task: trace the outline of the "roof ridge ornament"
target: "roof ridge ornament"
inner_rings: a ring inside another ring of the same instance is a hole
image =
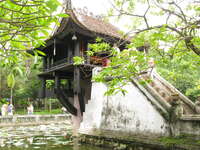
[[[71,0],[64,0],[64,5],[66,6],[66,10],[72,10],[72,4]]]
[[[93,14],[93,12],[88,11],[88,8],[86,7],[82,8],[73,8],[73,11],[78,14],[81,15],[83,15],[91,17],[98,20],[103,21],[104,17],[102,14],[97,15]]]
[[[82,9],[80,8],[78,8],[77,11],[78,14],[83,15]]]
[[[95,18],[101,21],[103,21],[103,16],[101,15],[96,15]]]
[[[84,15],[88,15],[88,8],[85,6],[82,10],[82,12]]]

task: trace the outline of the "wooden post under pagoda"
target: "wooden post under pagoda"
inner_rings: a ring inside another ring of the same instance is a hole
[[[79,99],[78,95],[79,95],[81,91],[80,90],[80,70],[78,66],[74,66],[74,106],[77,110],[77,116],[73,116],[73,122],[74,132],[74,136],[77,136],[78,134],[78,130],[80,126],[80,124],[82,120],[82,118],[80,106]],[[75,56],[80,56],[80,45],[78,40],[76,41],[75,42]]]

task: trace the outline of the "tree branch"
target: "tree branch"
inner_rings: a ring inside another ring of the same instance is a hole
[[[184,36],[184,34],[176,28],[172,27],[168,25],[164,24],[164,25],[153,26],[148,28],[142,29],[135,32],[137,34],[141,33],[142,32],[151,30],[156,29],[158,29],[164,27],[176,32],[177,33],[182,36]]]
[[[0,8],[13,12],[19,13],[24,15],[28,15],[37,14],[40,12],[38,11],[37,11],[30,13],[25,13],[20,10],[18,11],[19,10],[15,10],[3,7],[4,6],[0,6]]]
[[[193,41],[192,43],[193,37],[186,37],[185,39],[185,43],[188,49],[190,49],[196,53],[196,54],[200,56],[200,49],[194,45]]]
[[[164,8],[160,5],[159,4],[158,0],[154,0],[154,2],[156,6],[157,7],[162,10],[162,11],[167,12],[170,14],[174,15],[181,19],[181,20],[185,22],[185,21],[184,17],[180,16],[182,15],[174,11],[170,10],[166,8]]]
[[[146,24],[147,28],[149,28],[149,26],[146,16],[150,8],[150,5],[149,0],[147,0],[148,6],[148,7],[145,12],[143,16],[144,20]]]
[[[180,11],[182,15],[185,22],[187,23],[186,15],[185,15],[183,11],[179,5],[176,5],[178,4],[174,2],[171,4],[174,4]]]
[[[18,3],[14,0],[9,0],[16,5],[26,7],[32,7],[41,6],[41,4],[27,5],[29,4],[22,4]]]

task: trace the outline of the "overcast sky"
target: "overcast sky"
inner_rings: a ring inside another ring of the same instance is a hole
[[[111,6],[110,5],[109,0],[72,0],[72,3],[73,7],[77,8],[81,8],[86,7],[88,8],[88,11],[93,12],[95,14],[106,14],[106,13]]]
[[[82,8],[87,7],[88,11],[88,12],[92,12],[93,14],[100,15],[102,14],[106,15],[109,9],[112,7],[111,2],[113,0],[71,0],[72,2],[72,6],[76,8]],[[123,18],[119,21],[121,22],[114,21],[114,19],[109,18],[109,19],[111,23],[119,28],[124,31],[128,31],[130,30],[126,27],[131,25],[135,25],[138,23],[132,21],[132,18],[123,16]],[[151,25],[158,25],[164,23],[165,23],[166,15],[165,17],[153,16],[149,14],[146,16],[148,17],[148,21],[150,24]],[[147,8],[147,5],[143,4],[138,4],[136,8],[136,14],[144,14]],[[184,4],[180,5],[182,6],[186,5]],[[62,1],[64,1],[63,0],[59,0]],[[189,3],[190,0],[188,0]],[[141,26],[142,28],[144,27],[142,26]],[[65,1],[67,0],[64,0]]]
[[[72,3],[73,7],[78,8],[82,8],[87,7],[89,13],[90,12],[91,12],[96,15],[99,15],[104,14],[102,15],[107,15],[108,10],[112,7],[111,4],[110,0],[72,0]],[[128,31],[126,27],[125,29],[125,25],[124,21],[117,22],[110,18],[110,21],[111,23],[119,28],[124,31]]]
[[[71,0],[72,2],[72,7],[78,8],[82,8],[87,7],[89,13],[90,12],[91,12],[96,15],[100,15],[102,14],[106,15],[109,9],[112,7],[111,2],[113,0]],[[133,23],[130,18],[123,16],[123,20],[122,18],[118,23],[114,18],[109,18],[109,19],[111,23],[119,28],[123,31],[128,32],[129,30],[131,30],[126,27],[133,24]],[[138,14],[143,14],[143,13],[146,9],[147,6],[143,5],[138,5],[137,10]],[[161,18],[157,19],[159,18],[152,17],[150,21],[153,24],[158,24],[161,20]],[[62,1],[64,0],[59,0]]]
[[[88,12],[92,12],[93,14],[100,15],[102,14],[107,15],[108,10],[111,8],[112,8],[111,1],[113,0],[71,0],[72,2],[73,7],[78,8],[82,8],[87,7],[88,11]],[[123,18],[118,21],[117,21],[113,18],[109,18],[110,22],[121,30],[127,32],[130,30],[127,26],[133,24],[130,17],[127,17],[123,16]],[[146,9],[147,6],[143,5],[138,5],[137,9],[136,9],[138,14],[143,14]],[[157,19],[152,19],[150,20],[155,23],[159,20]],[[153,20],[155,21],[152,21]]]

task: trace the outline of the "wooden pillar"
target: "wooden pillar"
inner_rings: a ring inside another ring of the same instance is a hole
[[[60,86],[60,78],[58,74],[56,72],[55,75],[55,87],[57,90]]]
[[[68,45],[68,49],[67,53],[69,53],[67,55],[68,59],[68,63],[71,63],[72,52],[71,43],[69,41]]]
[[[82,120],[82,118],[80,106],[79,99],[78,95],[80,94],[80,70],[78,66],[75,66],[74,69],[74,106],[77,110],[77,116],[73,116],[73,122],[74,132],[74,136],[77,136],[78,134],[78,132],[77,132],[80,126],[80,124]],[[76,41],[75,42],[75,48],[74,53],[75,51],[75,56],[80,56],[80,45],[78,40]]]
[[[52,64],[53,66],[56,61],[56,57],[57,49],[57,44],[56,46],[57,41],[55,37],[54,42],[54,46],[52,58]]]
[[[80,56],[80,44],[79,40],[77,40],[75,41],[74,52],[75,57],[76,56]]]
[[[74,69],[74,94],[76,95],[80,94],[80,70],[78,66],[75,66]]]
[[[78,66],[75,66],[74,69],[74,97],[76,97],[77,96],[78,97],[79,92],[80,94],[80,71]],[[76,41],[75,42],[75,47],[74,52],[75,56],[80,56],[80,44],[78,40]],[[80,106],[78,106],[78,110],[80,110]],[[79,102],[78,103],[79,105]]]
[[[80,71],[78,66],[74,66],[74,94],[77,95],[80,93]],[[75,56],[80,56],[80,46],[79,41],[75,41],[75,51],[74,49],[75,53]]]
[[[55,88],[57,91],[60,87],[60,78],[58,74],[56,72],[55,75]],[[50,101],[50,106],[51,106],[51,102]],[[51,109],[50,107],[50,112],[51,110]],[[55,90],[54,93],[55,95]]]
[[[51,66],[51,56],[48,56],[48,61],[47,68],[49,69]]]
[[[86,63],[89,64],[90,64],[90,56],[88,55],[86,55]],[[88,44],[89,46],[88,42],[87,40],[86,48],[88,52],[90,50]]]
[[[42,87],[41,98],[45,98],[46,96],[46,80],[43,76],[41,79],[42,83]]]
[[[50,67],[52,67],[54,63],[53,58],[55,57],[51,56],[50,61],[51,59],[51,63]]]
[[[43,70],[47,69],[47,57],[43,57]]]

